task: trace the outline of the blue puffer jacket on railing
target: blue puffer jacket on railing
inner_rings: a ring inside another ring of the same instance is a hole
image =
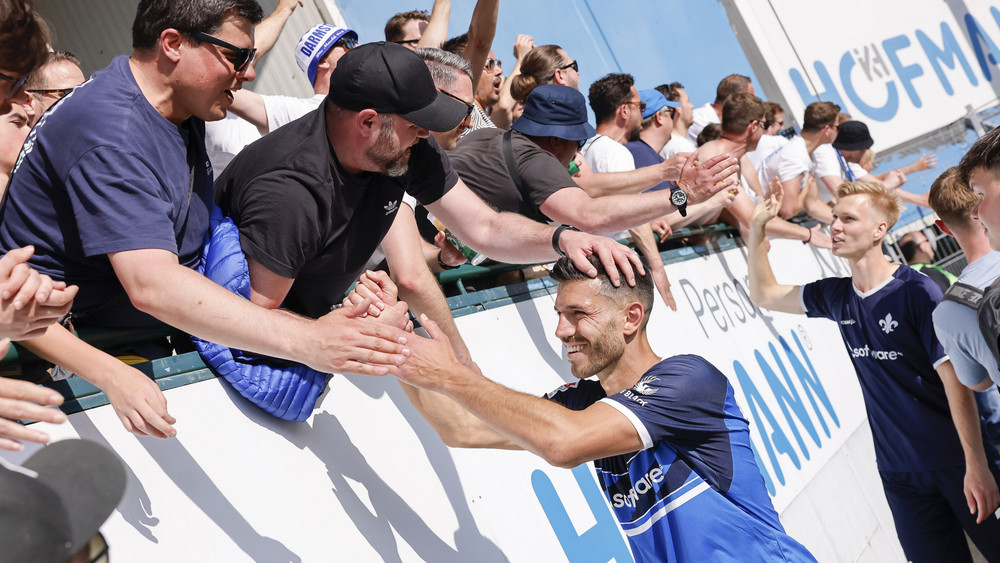
[[[202,340],[192,335],[192,340],[204,361],[211,369],[231,383],[239,393],[272,415],[285,420],[305,421],[314,410],[316,402],[326,383],[328,376],[305,365],[265,356],[256,355]],[[230,218],[223,217],[220,209],[216,205],[212,210],[211,227],[204,246],[199,272],[218,284],[248,300],[251,294],[248,264],[240,245],[238,229]]]

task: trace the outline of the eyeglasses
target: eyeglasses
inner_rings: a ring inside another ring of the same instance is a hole
[[[54,89],[35,89],[25,90],[29,93],[39,95],[52,95],[56,100],[60,100],[74,90],[76,87],[68,87],[70,88]]]
[[[565,70],[571,68],[578,73],[579,71],[578,61],[574,60],[573,61],[565,65],[558,68],[558,70]]]
[[[578,145],[578,150],[582,151],[582,150],[589,140],[590,139],[582,139],[584,140],[579,140],[577,141]]]
[[[216,45],[236,54],[230,61],[233,63],[235,72],[239,73],[244,71],[253,61],[258,50],[254,48],[244,48],[238,47],[215,37],[201,32],[196,31],[187,33],[197,40],[207,42]]]
[[[637,101],[639,102],[633,101],[628,101],[624,103],[626,104],[624,105],[634,105],[638,106],[640,113],[645,111],[647,106],[647,102]]]
[[[344,36],[335,43],[333,46],[342,45],[346,51],[354,48],[358,46],[358,41],[352,37]],[[399,42],[402,43],[407,43],[419,41],[420,40],[409,40],[411,41]]]
[[[437,88],[437,92],[438,91],[462,103],[467,106],[466,118],[471,115],[474,109],[474,105],[451,93],[444,90],[440,88]]]
[[[500,59],[487,58],[484,69],[488,72],[492,72],[496,68],[502,68],[502,63]]]
[[[420,39],[421,38],[416,38],[418,39],[402,40],[393,41],[391,42],[400,45],[415,44],[419,43]],[[356,46],[356,41],[355,44]]]
[[[0,72],[0,79],[3,79],[12,82],[12,85],[4,97],[5,102],[9,101],[17,96],[23,90],[28,78],[27,76],[15,78]]]

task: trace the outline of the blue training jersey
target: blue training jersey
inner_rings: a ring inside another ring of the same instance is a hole
[[[964,455],[950,412],[942,381],[934,369],[948,358],[934,332],[931,314],[943,295],[940,289],[930,278],[902,264],[885,283],[863,294],[854,286],[851,278],[827,278],[803,286],[801,296],[807,316],[828,318],[837,322],[861,385],[868,417],[873,434],[879,470],[893,472],[925,471],[965,465]]]
[[[635,559],[640,562],[747,562],[816,561],[808,551],[785,532],[772,505],[751,448],[748,423],[735,403],[734,391],[725,376],[703,357],[689,355],[666,358],[646,372],[635,386],[607,398],[600,383],[589,379],[571,383],[549,394],[548,398],[574,410],[582,410],[601,400],[612,406],[630,420],[644,443],[643,451],[594,460],[597,475],[616,517],[629,540]]]

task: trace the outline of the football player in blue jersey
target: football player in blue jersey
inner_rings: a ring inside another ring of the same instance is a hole
[[[781,185],[775,184],[753,212],[749,243],[750,288],[752,301],[763,308],[836,320],[859,378],[874,439],[879,473],[904,553],[909,561],[972,561],[963,529],[989,561],[1000,561],[1000,522],[994,514],[1000,502],[996,449],[985,445],[972,392],[961,384],[933,329],[932,312],[943,295],[938,285],[910,267],[885,260],[881,248],[883,238],[899,217],[902,207],[899,196],[880,183],[850,182],[839,186],[831,227],[834,255],[847,259],[853,276],[846,278],[828,278],[800,286],[778,284],[770,266],[764,225],[778,214],[782,199]]]
[[[431,338],[414,338],[407,361],[393,371],[416,408],[449,446],[526,449],[554,465],[569,468],[593,460],[598,480],[639,562],[816,561],[803,546],[786,534],[773,507],[751,449],[748,422],[737,407],[732,386],[720,371],[700,356],[686,355],[661,359],[647,341],[646,326],[653,301],[653,284],[649,275],[636,276],[636,285],[615,287],[599,260],[590,260],[599,273],[593,280],[564,258],[557,261],[552,276],[558,283],[556,336],[564,343],[573,374],[580,378],[541,398],[507,389],[459,363],[445,335],[424,316],[421,320]]]

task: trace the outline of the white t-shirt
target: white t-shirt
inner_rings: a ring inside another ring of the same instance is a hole
[[[695,143],[683,136],[681,136],[675,133],[671,133],[671,138],[659,153],[661,157],[665,160],[678,153],[694,153],[697,147]]]
[[[630,151],[622,144],[606,136],[598,134],[588,140],[581,150],[583,157],[594,173],[600,173],[630,171],[635,169],[634,160]]]
[[[758,142],[756,149],[747,153],[747,156],[756,170],[759,171],[763,161],[772,155],[789,141],[786,137],[779,135],[763,135]]]
[[[223,120],[206,122],[206,149],[215,174],[218,175],[243,148],[261,137],[256,126],[230,112]],[[269,132],[314,110],[324,101],[326,95],[318,94],[308,98],[302,98],[286,96],[261,96],[268,118]]]
[[[762,187],[768,186],[774,177],[778,177],[781,182],[785,182],[794,178],[801,176],[812,168],[812,161],[805,144],[804,139],[800,136],[796,136],[763,160],[758,170],[758,174]]]
[[[205,122],[205,140],[206,150],[215,175],[218,176],[235,156],[247,145],[261,137],[257,127],[230,112],[223,120]]]
[[[299,118],[320,106],[327,96],[323,94],[317,94],[308,98],[274,95],[268,95],[262,96],[268,118],[269,133],[284,125]]]
[[[588,140],[580,152],[594,173],[621,172],[635,170],[634,160],[630,151],[622,144],[604,135],[598,134]],[[630,235],[628,230],[605,235],[618,240],[627,239]]]
[[[813,172],[817,179],[829,176],[835,176],[840,177],[842,173],[836,149],[833,148],[832,144],[827,143],[821,145],[814,150],[812,157],[814,164]]]
[[[713,123],[722,123],[714,108],[712,106],[710,102],[693,110],[693,123],[689,128],[687,134],[687,139],[697,145],[697,138],[706,125]]]

